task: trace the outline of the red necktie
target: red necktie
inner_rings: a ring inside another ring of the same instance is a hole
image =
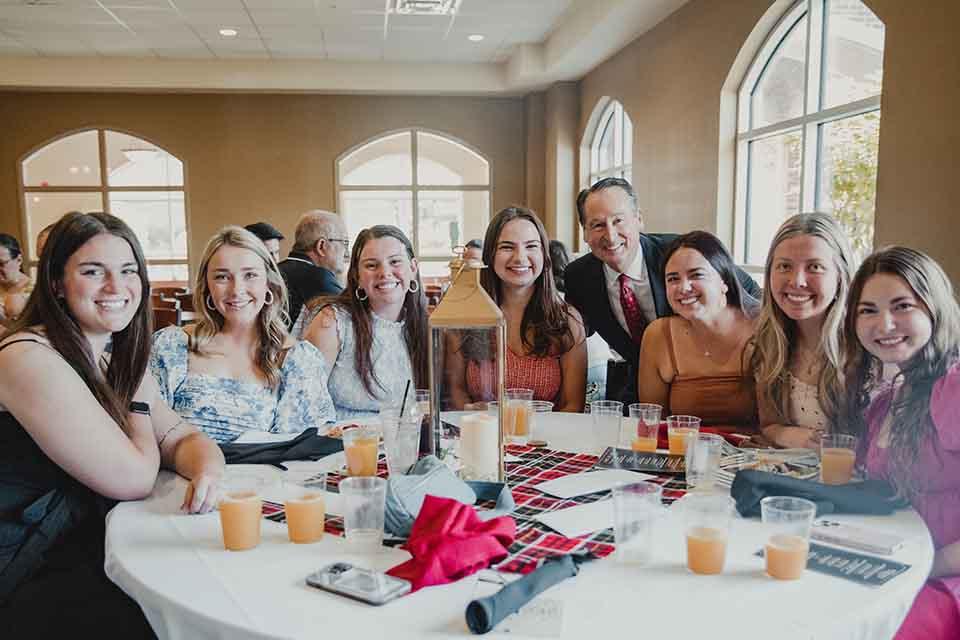
[[[625,274],[619,275],[620,295],[620,302],[623,310],[626,323],[632,338],[635,344],[640,345],[646,322],[636,297],[630,286],[630,278]]]

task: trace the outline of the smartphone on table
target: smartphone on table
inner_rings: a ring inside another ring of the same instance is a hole
[[[381,605],[409,593],[411,589],[411,582],[388,575],[382,572],[358,567],[346,562],[337,562],[326,566],[307,576],[306,583],[311,586],[375,605]]]

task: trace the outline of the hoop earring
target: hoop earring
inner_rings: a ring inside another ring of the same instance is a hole
[[[264,298],[264,303],[267,307],[268,306],[272,305],[274,301],[274,296],[271,289],[267,289],[266,294],[269,294],[269,301],[267,301],[267,297],[265,294]]]
[[[365,290],[358,286],[355,292],[356,297],[360,302],[364,302],[369,298]]]
[[[408,289],[410,293],[416,293],[420,291],[420,286],[419,282],[415,280],[411,280]]]
[[[205,304],[209,310],[213,311],[217,311],[216,307],[214,305],[212,300],[212,296],[208,293],[205,299]]]

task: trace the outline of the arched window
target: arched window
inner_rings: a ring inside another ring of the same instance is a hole
[[[632,122],[620,102],[613,99],[606,98],[596,107],[602,110],[591,131],[589,150],[589,165],[588,186],[603,178],[610,177],[620,177],[632,181]]]
[[[188,278],[188,256],[183,163],[157,145],[129,134],[105,129],[94,129],[71,134],[49,143],[28,155],[20,164],[21,186],[28,241],[26,249],[32,261],[36,261],[36,237],[41,230],[69,211],[106,211],[121,218],[133,229],[141,243],[147,260],[149,280],[186,282]]]
[[[860,0],[802,0],[791,8],[770,34],[750,66],[741,85],[738,100],[737,169],[735,232],[736,260],[755,267],[763,265],[772,235],[785,218],[798,212],[818,210],[833,213],[847,232],[859,258],[872,251],[880,116],[884,35],[884,25]]]
[[[377,224],[392,224],[403,230],[412,241],[424,276],[444,275],[454,247],[475,238],[482,239],[490,217],[490,164],[484,157],[460,142],[438,133],[412,128],[387,134],[362,144],[341,156],[337,162],[337,184],[339,211],[344,218],[351,241],[364,228]]]

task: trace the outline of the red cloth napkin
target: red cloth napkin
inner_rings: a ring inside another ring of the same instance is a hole
[[[516,524],[513,518],[505,515],[481,522],[473,507],[452,499],[427,495],[412,528],[408,541],[404,547],[413,557],[409,560],[386,571],[390,575],[411,581],[413,592],[423,587],[448,583],[472,574],[506,558],[508,551],[516,536]]]

